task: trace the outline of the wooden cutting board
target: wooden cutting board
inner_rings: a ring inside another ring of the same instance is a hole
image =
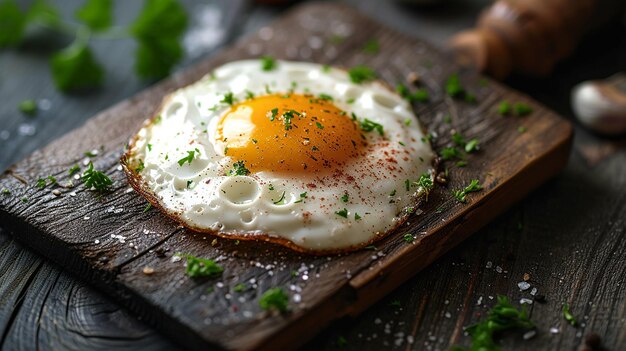
[[[568,157],[572,133],[570,124],[526,97],[469,71],[460,71],[449,58],[428,44],[389,29],[346,6],[328,3],[302,4],[281,19],[206,62],[202,62],[92,118],[89,122],[10,168],[0,179],[0,188],[7,188],[11,194],[0,194],[0,221],[22,242],[103,291],[189,349],[284,349],[297,347],[337,317],[358,314],[473,233],[564,167]],[[441,169],[448,168],[450,179],[447,187],[438,186],[430,195],[426,205],[396,232],[377,244],[375,249],[325,257],[303,255],[263,242],[233,242],[187,231],[153,209],[145,212],[146,201],[130,189],[118,163],[127,140],[155,110],[165,95],[202,77],[219,64],[265,54],[285,59],[317,62],[346,67],[364,64],[373,67],[391,86],[403,81],[411,71],[417,73],[431,96],[431,103],[415,105],[416,114],[435,136],[434,147],[438,150],[450,144],[451,130],[481,141],[481,151],[467,156],[467,167],[457,167],[454,162],[444,162]],[[115,181],[112,192],[99,197],[67,174],[74,164],[84,165],[86,151],[100,150],[92,159],[96,168],[104,171]],[[177,251],[218,260],[225,270],[221,277],[194,281],[184,275],[183,261],[176,262],[171,258]],[[283,315],[263,311],[257,304],[260,294],[272,287],[281,287],[291,295],[290,311]],[[441,87],[449,75],[458,72],[466,89],[477,98],[476,104],[449,98]],[[527,117],[502,117],[495,111],[502,100],[529,103],[535,111]],[[450,193],[467,185],[471,179],[479,179],[485,190],[469,195],[467,204],[456,201]],[[53,175],[60,185],[36,188],[37,179]],[[363,46],[373,38],[380,43],[380,53],[364,53]],[[404,241],[405,233],[415,234],[414,242]],[[234,288],[240,283],[247,284],[244,292]],[[154,270],[154,275],[143,274],[146,266]],[[72,180],[75,188],[61,187]]]

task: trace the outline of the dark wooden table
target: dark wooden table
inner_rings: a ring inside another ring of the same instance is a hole
[[[421,349],[444,350],[455,344],[468,344],[469,338],[463,335],[462,327],[483,317],[498,294],[507,295],[517,304],[520,298],[529,297],[529,291],[520,291],[518,285],[528,273],[530,284],[546,297],[546,303],[530,305],[531,316],[538,326],[537,336],[527,341],[516,333],[503,338],[504,348],[536,350],[576,350],[589,332],[598,333],[607,349],[626,350],[626,139],[602,139],[578,128],[570,163],[564,172],[356,319],[338,321],[306,346],[307,350],[351,349]],[[5,231],[0,234],[0,350],[55,349],[83,350],[87,349],[170,350],[177,347],[88,286],[18,244]],[[27,154],[79,125],[96,112],[135,93],[147,85],[132,76],[131,41],[102,41],[93,46],[109,71],[106,85],[98,91],[73,95],[62,95],[55,91],[48,75],[47,54],[58,42],[42,36],[39,41],[16,50],[0,52],[0,169],[4,169]],[[549,78],[540,80],[512,78],[509,84],[535,97],[570,119],[569,92],[573,84],[583,79],[604,77],[619,70],[626,71],[626,32],[621,26],[603,32],[604,41],[589,40]],[[349,2],[398,30],[442,44],[449,35],[470,26],[479,10],[490,1],[482,0],[448,2],[448,6],[423,9],[401,6],[392,1],[361,0]],[[212,34],[213,41],[194,45],[182,67],[213,53],[219,46],[258,29],[286,9],[279,7],[253,7],[243,0],[186,2],[193,15],[191,31],[203,27]],[[31,98],[48,101],[50,107],[31,118],[17,112],[18,102]],[[116,16],[122,23],[131,20],[141,2],[116,2]],[[561,314],[562,303],[568,303],[581,324],[577,328],[567,325]],[[55,1],[69,17],[78,1]]]

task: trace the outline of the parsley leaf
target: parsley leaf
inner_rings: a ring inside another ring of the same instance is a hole
[[[245,167],[244,161],[238,161],[233,164],[233,170],[229,170],[229,176],[242,176],[247,175],[251,172]]]
[[[0,2],[0,48],[8,47],[17,45],[21,42],[27,22],[27,18],[16,2],[12,0]]]
[[[339,211],[336,211],[335,214],[344,218],[347,218],[348,216],[348,210],[345,208]]]
[[[71,167],[68,171],[68,173],[70,176],[74,174],[75,173],[80,171],[80,167],[76,164],[75,165]]]
[[[82,180],[87,188],[93,188],[99,191],[108,191],[112,183],[111,179],[106,175],[103,172],[95,170],[92,162],[89,162],[88,169],[84,172],[82,176]]]
[[[259,305],[262,309],[267,310],[275,309],[281,312],[286,312],[288,309],[289,296],[280,288],[271,288],[263,293],[263,294],[259,300]]]
[[[196,151],[194,150],[190,150],[192,151],[187,151],[187,156],[184,157],[178,160],[177,162],[181,167],[187,162],[189,165],[194,160]]]
[[[181,4],[175,0],[146,0],[142,11],[130,28],[131,35],[138,41],[135,70],[140,77],[147,78],[160,78],[168,75],[172,68],[183,56],[183,49],[179,41],[187,26],[187,16]]]
[[[434,185],[433,181],[430,174],[428,172],[424,172],[420,177],[414,184],[422,188],[427,191],[432,189]]]
[[[505,296],[497,296],[498,303],[490,310],[487,320],[481,322],[468,327],[464,330],[472,337],[472,344],[469,350],[499,350],[495,340],[495,335],[503,331],[518,329],[530,329],[534,328],[534,324],[529,318],[523,305],[519,310],[512,305]],[[463,348],[457,347],[456,350],[464,350]]]
[[[332,96],[328,94],[322,93],[320,93],[318,97],[323,100],[329,101],[333,101],[334,100]]]
[[[475,192],[479,191],[483,189],[478,180],[471,180],[470,184],[466,187],[464,189],[455,191],[453,194],[458,201],[465,203],[466,201],[466,196],[468,193]]]
[[[76,11],[75,17],[85,23],[92,31],[101,31],[110,27],[112,20],[112,0],[88,0],[83,6]]]
[[[516,116],[522,117],[530,114],[534,111],[533,110],[528,104],[519,102],[520,103],[515,103],[513,106],[513,110]]]
[[[21,112],[28,115],[32,115],[36,114],[37,110],[37,102],[31,99],[27,99],[29,100],[23,100],[23,101],[19,103],[18,107]]]
[[[370,54],[374,54],[378,53],[380,49],[380,45],[378,41],[375,39],[371,39],[366,42],[363,48],[363,52]]]
[[[342,202],[347,203],[349,200],[349,195],[346,193],[344,193],[341,198]]]
[[[501,102],[498,107],[498,113],[503,116],[506,116],[510,114],[511,110],[511,104],[507,101],[505,100]]]
[[[229,92],[225,94],[224,95],[222,100],[220,100],[220,103],[224,103],[232,106],[237,100],[232,92]]]
[[[362,218],[359,214],[355,212],[355,213],[354,219],[356,220],[360,220]]]
[[[479,149],[478,139],[471,139],[470,141],[466,143],[465,147],[465,151],[468,153],[471,153],[475,151],[478,151]]]
[[[274,121],[278,113],[278,108],[273,108],[271,111],[271,115],[269,116],[270,120],[270,121]]]
[[[465,90],[462,86],[460,82],[458,74],[454,74],[450,75],[446,82],[445,87],[446,92],[449,96],[454,97],[454,98],[463,96],[465,94]]]
[[[178,254],[176,255],[186,257],[187,261],[186,272],[185,270],[186,275],[192,278],[207,277],[214,276],[219,274],[223,272],[223,268],[210,259],[199,258],[191,255],[186,255]]]
[[[103,82],[104,72],[102,66],[95,59],[90,49],[84,41],[79,39],[73,44],[67,48],[53,55],[50,61],[52,76],[56,86],[60,90],[65,92],[77,89],[99,86]]]
[[[265,56],[261,57],[261,67],[263,71],[270,71],[274,70],[277,66],[276,60],[273,57],[269,56]]]
[[[404,241],[408,243],[412,243],[415,239],[413,235],[409,233],[408,233],[403,236]]]
[[[281,205],[284,204],[285,196],[286,192],[284,191],[283,191],[281,196],[277,201],[273,201],[273,204],[277,205]]]
[[[368,132],[375,130],[380,134],[378,135],[384,136],[384,130],[383,125],[379,124],[366,118],[364,120],[360,122],[360,126],[363,131]]]
[[[361,65],[352,68],[348,72],[350,78],[353,83],[360,84],[367,81],[375,79],[376,75],[375,71],[370,68],[366,66]]]
[[[572,313],[571,312],[568,304],[563,304],[562,311],[563,315],[565,319],[569,324],[573,326],[577,326],[578,323],[576,319]]]
[[[462,155],[460,151],[455,147],[447,147],[443,149],[442,149],[440,153],[441,158],[444,160],[450,160],[456,158],[461,158]]]

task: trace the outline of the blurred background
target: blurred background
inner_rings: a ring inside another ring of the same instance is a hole
[[[623,133],[598,133],[580,124],[572,107],[573,88],[584,81],[604,79],[626,71],[626,30],[623,0],[604,0],[601,15],[584,17],[571,26],[577,30],[567,31],[554,42],[572,41],[571,50],[553,67],[539,75],[512,69],[506,74],[496,72],[506,85],[526,93],[559,113],[575,125],[575,142],[570,164],[559,181],[540,191],[548,195],[535,194],[507,215],[515,218],[529,208],[537,208],[537,213],[547,212],[551,208],[578,201],[603,201],[612,196],[614,203],[623,202],[626,173],[625,137]],[[155,82],[138,78],[133,72],[135,42],[130,39],[93,40],[90,46],[106,72],[102,87],[66,93],[58,91],[50,74],[49,55],[73,41],[71,37],[32,30],[20,45],[0,50],[0,170],[5,169],[28,154],[82,124],[96,113],[131,96]],[[38,318],[48,319],[49,328],[41,332],[47,345],[57,345],[61,349],[172,349],[176,347],[87,286],[22,247],[0,230],[0,320],[3,328],[1,348],[19,349],[17,339],[34,339],[33,311],[65,309],[65,318],[53,314]],[[306,348],[313,350],[339,348],[338,337],[351,340],[350,348],[387,349],[395,340],[391,334],[405,332],[407,328],[397,324],[391,327],[393,333],[372,338],[364,333],[381,318],[388,320],[410,319],[425,308],[419,297],[430,293],[425,287],[442,274],[456,274],[463,283],[470,265],[464,266],[463,252],[470,252],[487,242],[494,242],[494,236],[501,230],[518,224],[502,219],[439,261],[372,308],[356,321],[345,321],[314,339]],[[189,25],[183,36],[184,57],[174,68],[174,72],[212,56],[221,48],[259,30],[291,8],[306,1],[182,0],[189,17]],[[478,19],[495,2],[487,0],[341,0],[390,27],[434,44],[443,50],[450,51],[449,42],[461,32],[480,27]],[[115,1],[114,24],[121,26],[131,23],[142,7],[142,1]],[[451,337],[432,324],[416,335],[420,345],[436,345],[440,337]],[[63,17],[70,20],[82,1],[76,0],[50,0]],[[32,99],[37,107],[34,113],[21,112],[20,103]],[[572,195],[582,186],[592,188],[597,195]],[[542,232],[528,239],[540,243],[550,228],[542,228]],[[393,309],[388,306],[400,299],[407,302],[404,309]],[[580,232],[567,234],[584,241],[587,229],[581,228]],[[465,63],[472,62],[480,54],[464,52]],[[46,297],[25,294],[27,290],[46,292]],[[28,8],[34,2],[24,0],[16,2],[22,8]],[[495,246],[502,249],[515,244],[506,241]],[[548,267],[558,267],[558,261],[541,263]],[[489,71],[489,64],[481,61],[478,67]],[[445,286],[438,291],[449,292],[453,287]],[[477,267],[485,267],[485,261],[476,261]],[[576,0],[576,4],[590,4],[587,0]],[[546,200],[560,197],[561,203]],[[50,285],[49,278],[55,276],[55,284]],[[470,288],[461,284],[455,288]],[[620,347],[616,338],[613,345]]]

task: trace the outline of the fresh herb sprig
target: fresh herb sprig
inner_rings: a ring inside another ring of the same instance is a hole
[[[231,176],[244,176],[250,174],[250,172],[245,166],[245,165],[244,161],[238,161],[233,164],[233,169],[229,171],[228,175]]]
[[[259,301],[259,305],[262,309],[267,310],[276,310],[283,313],[288,311],[288,307],[289,297],[282,289],[277,287],[278,288],[272,288],[264,292]]]
[[[473,192],[477,192],[483,189],[478,180],[474,179],[475,180],[471,180],[470,184],[463,189],[462,190],[458,190],[453,193],[454,197],[460,202],[466,203],[466,195],[469,193]]]
[[[376,72],[372,69],[366,66],[361,65],[352,68],[348,72],[350,78],[353,83],[360,84],[372,80],[376,78]]]
[[[201,258],[188,254],[182,254],[178,253],[177,256],[186,258],[186,275],[192,278],[209,277],[218,275],[223,272],[224,269],[213,260],[209,259]]]
[[[109,190],[113,183],[111,179],[107,175],[100,171],[94,169],[93,163],[89,161],[88,167],[82,175],[82,180],[87,188],[93,188],[98,191],[104,192]]]
[[[116,39],[133,38],[138,44],[135,54],[135,72],[142,78],[161,78],[169,74],[173,67],[183,57],[183,49],[180,40],[187,27],[187,14],[178,0],[145,0],[143,8],[132,24],[127,27],[113,27],[113,0],[87,0],[75,13],[75,18],[78,22],[67,22],[62,19],[57,9],[47,2],[37,0],[25,12],[18,6],[15,0],[5,0],[0,5],[0,49],[8,47],[16,47],[28,40],[27,35],[30,28],[36,27],[58,35],[75,38],[68,46],[52,54],[50,61],[51,74],[57,88],[63,92],[100,86],[103,82],[105,76],[104,67],[96,58],[90,47],[90,42],[95,39]]]
[[[472,350],[500,350],[495,340],[496,335],[504,331],[515,330],[527,330],[532,329],[536,326],[529,318],[526,310],[524,306],[519,309],[513,306],[505,296],[497,296],[497,303],[491,310],[486,320],[479,322],[464,329],[472,338],[472,343],[470,348],[455,347],[452,349],[457,351]]]

